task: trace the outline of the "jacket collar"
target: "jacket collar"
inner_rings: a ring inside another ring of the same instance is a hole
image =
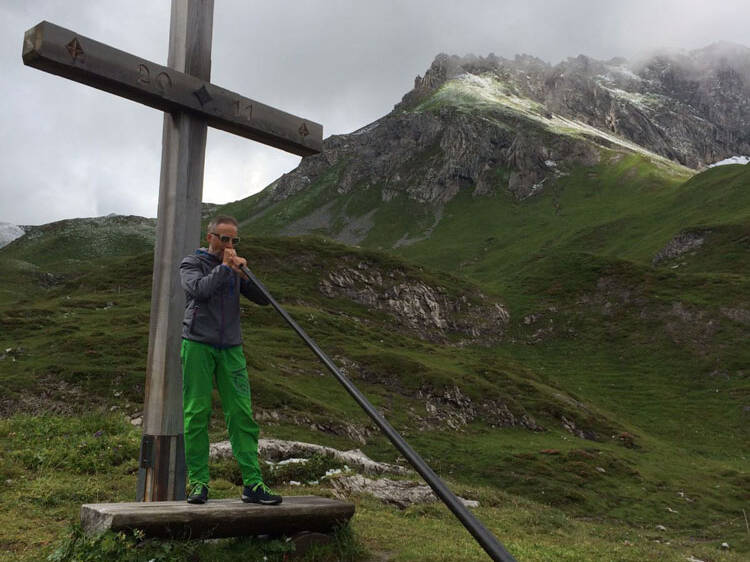
[[[208,259],[216,263],[220,262],[219,258],[215,254],[211,253],[204,248],[200,248],[195,251],[195,254],[199,256],[204,259]]]

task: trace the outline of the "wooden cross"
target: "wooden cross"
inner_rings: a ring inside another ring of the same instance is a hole
[[[182,412],[182,379],[179,353],[184,307],[184,296],[177,271],[180,260],[199,245],[203,175],[207,126],[211,126],[303,156],[319,153],[322,147],[322,126],[255,101],[210,83],[213,0],[172,0],[168,67],[134,56],[45,21],[26,32],[23,49],[24,64],[139,102],[164,111],[162,157],[153,278],[147,370],[137,501],[185,499],[185,469]]]

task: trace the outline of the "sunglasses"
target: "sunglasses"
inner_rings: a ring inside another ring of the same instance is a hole
[[[230,239],[233,245],[237,245],[241,242],[239,237],[231,237],[227,235],[220,235],[214,232],[210,232],[211,235],[215,236],[220,239],[221,242],[225,244],[229,243]]]

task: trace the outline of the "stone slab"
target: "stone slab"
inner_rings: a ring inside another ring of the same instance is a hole
[[[182,501],[140,502],[85,504],[81,506],[81,525],[86,532],[93,534],[110,530],[114,531],[143,530],[146,536],[168,538],[214,538],[240,536],[273,535],[284,535],[289,536],[302,532],[329,533],[338,525],[348,522],[356,510],[352,503],[315,496],[287,496],[280,505],[270,506],[243,503],[240,499],[226,499],[210,500],[204,505],[195,505]]]

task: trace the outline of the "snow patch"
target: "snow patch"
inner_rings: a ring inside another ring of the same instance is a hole
[[[477,103],[493,106],[503,106],[539,123],[552,133],[572,136],[587,137],[593,140],[600,139],[648,157],[652,162],[661,164],[674,168],[679,165],[637,144],[595,127],[548,111],[546,107],[528,98],[515,95],[508,86],[499,80],[495,75],[488,73],[481,75],[466,73],[443,85],[436,95],[438,99],[443,96],[454,99],[469,96]],[[643,104],[643,98],[638,99]]]
[[[484,101],[494,104],[499,103],[524,113],[533,113],[538,115],[542,115],[546,113],[544,106],[528,98],[518,96],[513,94],[508,87],[494,76],[489,74],[477,75],[469,73],[465,73],[456,77],[456,82],[459,87],[462,86],[470,91],[473,95],[478,97]]]
[[[14,240],[24,235],[25,231],[20,227],[16,225],[2,222],[0,225],[0,248],[8,244]]]
[[[630,69],[623,65],[606,65],[609,74],[603,77],[613,82],[613,75],[619,75],[619,77],[624,78],[635,81],[644,81],[640,76],[636,74]]]
[[[646,95],[635,92],[631,92],[618,88],[612,87],[614,88],[607,87],[600,84],[600,86],[608,91],[616,97],[625,100],[641,109],[649,109],[650,107],[658,104],[658,96],[653,94]]]
[[[750,156],[734,156],[709,165],[706,167],[710,168],[725,165],[737,164],[744,165],[750,163]]]

